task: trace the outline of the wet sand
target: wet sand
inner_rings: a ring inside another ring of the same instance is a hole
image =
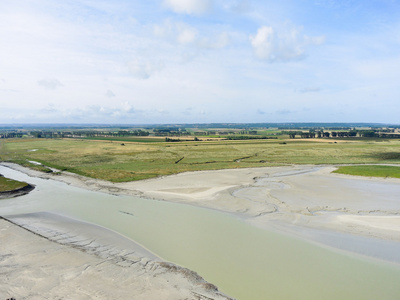
[[[17,299],[230,299],[218,292],[215,286],[207,282],[194,272],[167,262],[162,261],[154,255],[132,241],[116,233],[97,226],[49,213],[31,213],[33,214],[15,215],[0,219],[0,296],[5,299],[13,297]]]
[[[7,166],[38,177],[58,180],[79,187],[119,195],[132,195],[204,207],[231,213],[258,227],[272,229],[327,246],[378,258],[400,264],[399,244],[400,240],[400,179],[367,178],[333,174],[334,166],[296,166],[192,172],[185,173],[136,182],[122,183],[112,183],[88,178],[64,172],[60,175],[45,174],[26,169],[20,166],[2,163]],[[171,271],[167,275],[162,271],[165,276],[160,284],[151,273],[143,277],[147,279],[136,284],[130,283],[135,291],[136,299],[184,299],[187,295],[188,299],[204,299],[193,294],[194,287],[186,281],[171,283]],[[98,269],[96,264],[94,270],[100,279],[110,284],[113,277],[111,269]],[[22,246],[23,252],[17,255],[22,259],[21,265],[29,263],[29,250]],[[103,285],[93,282],[96,277],[88,276],[87,285],[93,284],[89,294],[93,293]],[[153,265],[158,260],[145,251],[139,257],[150,260]],[[60,251],[57,256],[69,253],[70,245],[60,245],[69,249]],[[12,246],[15,239],[9,236],[10,252],[18,246]],[[2,234],[14,226],[2,224]],[[225,296],[218,294],[206,296],[214,300]],[[165,298],[160,297],[160,289],[168,290]],[[118,295],[120,287],[117,283],[113,291]],[[89,258],[78,258],[90,262],[96,255]],[[130,277],[136,277],[138,272],[134,270]],[[59,222],[53,222],[52,228],[57,227]],[[62,289],[54,284],[52,290]],[[119,243],[111,240],[107,245]],[[66,268],[70,258],[65,258]],[[364,249],[374,249],[371,253]],[[169,280],[171,284],[165,284],[165,280]],[[43,245],[42,251],[48,246]],[[38,248],[32,252],[42,250]]]
[[[292,166],[286,167],[226,170],[185,173],[151,180],[112,185],[119,188],[139,191],[143,196],[206,207],[236,214],[244,218],[253,224],[261,227],[292,228],[294,232],[299,232],[298,227],[332,231],[367,237],[400,242],[400,179],[369,178],[343,175],[332,173],[336,168],[332,166]]]
[[[298,227],[323,229],[356,235],[400,242],[400,179],[351,176],[332,173],[336,168],[335,166],[317,166],[309,165],[225,170],[190,172],[133,182],[113,183],[89,178],[66,172],[56,175],[38,172],[14,164],[2,163],[4,165],[37,177],[61,181],[82,188],[118,195],[131,195],[192,205],[219,210],[237,215],[260,227],[279,227],[282,223],[287,231],[290,225]]]

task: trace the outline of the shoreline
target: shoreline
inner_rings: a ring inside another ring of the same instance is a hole
[[[25,195],[29,193],[36,188],[34,187],[36,186],[29,184],[27,184],[27,185],[21,188],[15,189],[13,190],[0,192],[0,199],[11,198],[20,196]]]
[[[391,263],[400,264],[400,222],[400,204],[397,199],[400,189],[400,180],[379,178],[359,178],[354,176],[330,173],[336,166],[294,166],[190,172],[150,179],[136,182],[118,183],[106,182],[64,172],[60,175],[43,174],[20,166],[1,163],[1,165],[20,171],[31,176],[63,182],[81,188],[116,195],[132,195],[147,199],[175,202],[219,211],[233,215],[256,227],[290,235],[317,245],[330,248],[334,251],[344,251],[351,255],[359,255]],[[172,275],[181,268],[168,263]],[[221,299],[229,299],[226,295],[220,294]],[[364,253],[366,248],[372,248],[371,252]],[[386,194],[379,196],[383,187]],[[373,197],[381,197],[379,202]]]
[[[3,275],[7,276],[7,281],[0,285],[0,294],[6,297],[37,299],[66,297],[71,298],[83,298],[110,299],[116,297],[142,299],[212,299],[225,300],[232,299],[220,292],[216,286],[207,282],[195,272],[190,270],[162,260],[135,242],[115,232],[99,226],[50,213],[35,213],[0,217],[0,238],[3,245],[0,250],[0,265]]]
[[[147,199],[187,204],[231,214],[261,228],[279,227],[280,222],[299,227],[316,229],[320,228],[341,233],[400,242],[400,202],[396,199],[400,191],[400,179],[355,176],[333,173],[337,166],[306,165],[214,170],[188,172],[131,182],[114,183],[86,177],[68,172],[63,172],[55,174],[43,173],[14,164],[1,162],[0,165],[22,172],[30,176],[59,181],[75,187],[116,195],[135,196]],[[384,189],[393,189],[382,196],[378,194]],[[341,198],[340,204],[335,199]],[[389,204],[388,209],[383,201]],[[363,202],[363,197],[369,200]],[[333,185],[338,185],[336,190]],[[378,197],[378,201],[373,197]]]

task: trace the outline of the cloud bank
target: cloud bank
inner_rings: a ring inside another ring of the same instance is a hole
[[[400,91],[398,87],[400,53],[400,3],[396,1],[381,1],[378,10],[374,1],[357,1],[357,5],[349,5],[355,1],[342,1],[340,5],[331,5],[340,1],[309,1],[193,0],[166,0],[150,1],[128,0],[19,1],[3,0],[0,5],[0,119],[4,122],[63,122],[148,123],[211,122],[354,121],[398,122]]]
[[[253,48],[255,55],[258,59],[273,62],[283,62],[303,59],[306,55],[306,47],[312,45],[319,45],[323,43],[325,39],[324,37],[310,37],[301,33],[301,28],[291,27],[281,32],[277,32],[273,27],[267,26],[261,26],[255,35],[250,35],[249,39]]]

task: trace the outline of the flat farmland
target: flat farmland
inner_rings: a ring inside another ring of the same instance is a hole
[[[101,140],[55,139],[8,139],[0,141],[0,160],[13,162],[43,171],[50,171],[48,167],[71,172],[86,176],[115,182],[132,181],[189,171],[270,166],[294,164],[400,164],[400,140],[351,140],[347,139],[325,140],[311,139],[307,140],[285,139],[274,140],[214,141],[160,142],[136,142]]]

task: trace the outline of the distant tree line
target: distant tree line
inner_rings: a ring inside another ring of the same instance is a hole
[[[0,132],[0,137],[1,139],[14,138],[21,138],[25,135],[24,134],[23,132],[17,132],[11,131],[13,132]]]
[[[76,131],[57,131],[37,130],[25,132],[20,131],[0,132],[0,138],[21,138],[24,136],[28,136],[36,138],[83,138],[106,137],[116,137],[139,136],[149,136],[149,133],[150,132],[138,129],[133,131],[123,130],[113,132],[111,131],[82,130]]]
[[[339,131],[348,130],[354,128],[374,128],[391,127],[400,128],[398,124],[369,123],[333,123],[297,122],[295,123],[209,123],[177,124],[155,124],[145,127],[145,129],[173,129],[175,130],[179,128],[202,128],[206,129],[213,128],[227,128],[231,129],[252,130],[256,130],[262,128],[278,128],[279,130],[298,129],[307,130],[311,128],[318,129],[341,130]]]
[[[386,131],[372,129],[368,130],[356,130],[354,129],[346,131],[333,131],[315,130],[311,129],[307,132],[301,131],[283,131],[280,133],[289,135],[290,138],[293,139],[297,136],[301,138],[338,138],[361,137],[367,137],[374,138],[372,137],[381,138],[400,138],[400,133],[393,133],[393,131],[384,130]]]
[[[183,139],[175,139],[167,137],[165,138],[165,142],[180,142],[195,141],[200,141],[200,139],[199,139],[196,137],[195,136],[193,140]]]
[[[88,137],[86,138],[105,137],[117,137],[140,136],[148,136],[150,132],[137,129],[139,130],[127,131],[129,130],[109,131],[83,130],[77,131],[50,132],[38,131],[31,132],[31,135],[38,138],[44,137],[47,138],[83,138]]]
[[[254,136],[240,135],[237,135],[233,136],[229,136],[225,138],[228,140],[242,140],[259,139],[277,139],[277,137],[273,137],[259,136]]]
[[[153,132],[155,136],[186,136],[191,134],[185,130],[187,129],[180,129],[182,128],[174,129],[164,128],[160,128],[158,129],[153,129]]]

